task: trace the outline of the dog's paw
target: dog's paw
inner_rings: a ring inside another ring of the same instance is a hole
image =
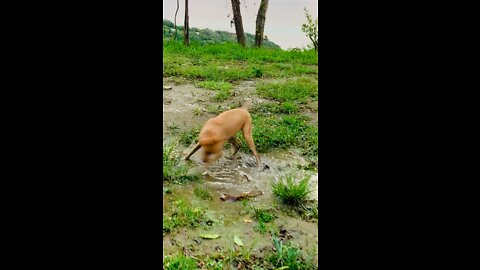
[[[261,172],[266,170],[271,168],[268,166],[269,165],[263,162],[261,166],[260,165],[259,169]]]

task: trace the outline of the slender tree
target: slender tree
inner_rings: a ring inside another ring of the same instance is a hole
[[[231,0],[233,12],[233,18],[235,26],[236,34],[237,38],[237,42],[243,46],[245,46],[245,37],[242,20],[240,8],[240,0]]]
[[[266,17],[266,14],[268,6],[268,0],[261,0],[261,1],[257,15],[256,22],[255,42],[255,46],[260,47],[262,46],[264,34],[264,29]]]
[[[313,19],[306,8],[304,8],[306,17],[307,19],[307,23],[303,24],[302,27],[302,31],[305,33],[312,43],[314,50],[318,52],[318,18],[314,21]]]
[[[176,20],[179,7],[179,0],[177,0],[177,8],[175,14],[174,21],[175,33],[174,40],[176,40],[177,36],[177,27]]]
[[[188,0],[185,0],[185,11],[184,28],[184,43],[185,45],[189,45],[189,24],[188,7]]]

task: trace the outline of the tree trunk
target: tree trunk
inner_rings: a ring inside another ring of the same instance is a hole
[[[185,0],[185,11],[184,28],[184,43],[185,45],[189,45],[189,24],[188,7],[188,0]]]
[[[177,27],[176,20],[179,7],[179,0],[177,0],[177,8],[175,14],[174,21],[175,33],[174,40],[176,40],[177,36]]]
[[[244,33],[242,20],[240,8],[240,0],[231,0],[233,12],[233,18],[235,25],[236,34],[238,43],[242,45],[243,46],[245,46],[245,35]]]
[[[266,17],[266,14],[268,6],[268,0],[261,0],[261,1],[257,15],[256,22],[255,42],[255,46],[260,47],[262,46],[264,34],[264,29]]]

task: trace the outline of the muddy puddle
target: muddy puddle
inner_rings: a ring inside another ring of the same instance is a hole
[[[181,228],[177,231],[165,234],[163,238],[163,255],[172,254],[179,252],[193,256],[197,254],[214,254],[225,250],[240,249],[233,241],[234,236],[240,237],[244,244],[243,249],[249,249],[251,254],[260,257],[267,252],[271,252],[273,244],[269,233],[261,233],[254,229],[258,224],[249,211],[249,207],[264,208],[271,208],[278,202],[274,197],[271,190],[271,182],[288,174],[294,174],[296,180],[300,180],[304,177],[309,177],[311,193],[309,199],[318,201],[318,174],[314,171],[305,169],[309,163],[293,150],[289,151],[276,151],[260,154],[263,163],[268,166],[261,169],[257,169],[253,155],[249,152],[239,152],[236,159],[232,160],[225,157],[231,154],[232,149],[225,149],[224,156],[207,169],[201,169],[200,157],[202,148],[190,158],[191,173],[200,175],[200,181],[179,184],[163,182],[163,186],[169,190],[168,194],[163,194],[164,213],[169,211],[170,205],[175,201],[180,199],[188,201],[193,207],[197,206],[207,209],[207,215],[213,223],[208,226],[191,229]],[[163,121],[164,143],[172,142],[178,143],[180,131],[199,128],[205,121],[214,115],[206,113],[194,115],[194,111],[206,106],[214,92],[189,85],[173,86],[173,90],[164,91],[164,107]],[[316,257],[318,242],[318,223],[314,221],[307,221],[276,211],[277,218],[273,222],[274,226],[284,232],[287,239],[300,246],[304,254]],[[239,195],[245,192],[259,192],[260,195],[250,198],[246,201],[229,202],[219,199],[223,194]],[[207,190],[212,196],[212,200],[203,200],[195,196],[194,191],[195,187]],[[176,152],[184,157],[194,146],[186,147],[177,144]],[[205,233],[214,233],[221,236],[216,239],[204,239],[198,236]],[[254,87],[251,82],[245,82],[241,86],[249,90],[242,95],[247,95]]]

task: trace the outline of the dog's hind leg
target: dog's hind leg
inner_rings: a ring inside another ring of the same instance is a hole
[[[185,160],[189,160],[190,157],[197,151],[201,148],[201,145],[198,143],[197,143],[194,148],[185,158]]]
[[[244,124],[244,125],[242,129],[243,135],[245,139],[247,144],[255,157],[256,158],[257,166],[259,169],[261,161],[257,152],[253,141],[252,132],[252,126],[251,119]]]

